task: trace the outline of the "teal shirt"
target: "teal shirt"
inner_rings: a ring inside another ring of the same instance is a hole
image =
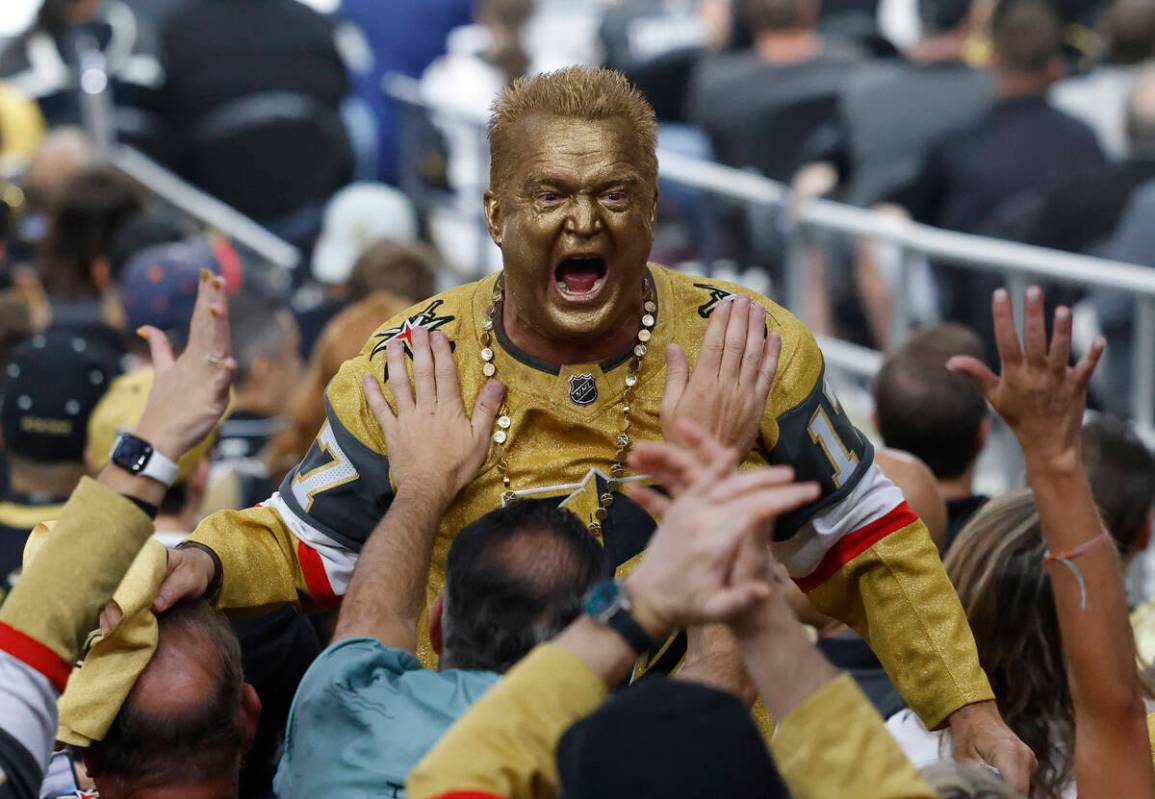
[[[353,638],[340,641],[327,648],[310,667],[298,688],[287,722],[283,753],[274,783],[276,795],[282,799],[325,797],[329,799],[355,799],[405,797],[404,786],[408,773],[467,708],[501,677],[496,672],[451,670],[440,672],[425,669],[412,653],[384,646],[373,638]]]

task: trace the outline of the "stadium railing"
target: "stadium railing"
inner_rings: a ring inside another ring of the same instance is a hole
[[[1039,280],[1088,289],[1106,289],[1127,293],[1135,299],[1136,313],[1133,338],[1131,417],[1146,439],[1155,441],[1155,269],[1142,266],[943,230],[833,201],[817,200],[795,207],[788,186],[750,172],[659,150],[659,174],[664,183],[674,184],[767,211],[787,237],[784,295],[789,309],[805,321],[812,321],[806,293],[808,255],[817,237],[831,235],[885,242],[898,252],[898,273],[890,323],[891,341],[898,344],[912,332],[912,273],[924,259],[1002,275],[1018,306],[1030,281]],[[402,146],[410,153],[419,152],[423,126],[431,117],[477,127],[479,138],[484,136],[485,120],[451,108],[432,106],[422,95],[418,81],[399,75],[387,75],[382,89],[403,108]],[[881,353],[847,342],[825,337],[819,339],[829,365],[868,380],[881,364]],[[416,158],[403,158],[403,188],[420,205],[430,207],[446,201],[445,193],[431,192],[423,183]]]

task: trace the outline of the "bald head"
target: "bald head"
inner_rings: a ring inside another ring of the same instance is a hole
[[[1145,154],[1155,154],[1155,71],[1143,73],[1136,81],[1128,98],[1127,113],[1127,129],[1132,151]]]
[[[234,796],[242,757],[256,724],[245,706],[250,690],[244,685],[239,641],[227,621],[203,601],[178,605],[158,618],[158,642],[156,651],[126,699],[104,740],[93,746],[87,762],[103,796],[166,796],[175,789],[180,796]]]

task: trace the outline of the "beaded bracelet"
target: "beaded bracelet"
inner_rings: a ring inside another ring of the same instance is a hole
[[[1077,566],[1073,563],[1073,559],[1090,551],[1108,540],[1108,533],[1104,530],[1098,535],[1086,542],[1067,551],[1052,553],[1050,549],[1045,550],[1043,561],[1044,567],[1054,562],[1059,562],[1068,568],[1076,578],[1080,590],[1081,604],[1081,610],[1085,611],[1087,598],[1084,578]]]

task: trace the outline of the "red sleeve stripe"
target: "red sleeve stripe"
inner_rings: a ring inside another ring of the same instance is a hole
[[[0,622],[0,649],[33,669],[48,679],[58,693],[63,693],[72,670],[73,665],[61,657],[53,650],[39,641],[7,624]]]
[[[435,795],[434,799],[506,799],[506,797],[486,791],[470,790],[452,791]]]
[[[337,598],[326,572],[322,558],[314,549],[298,539],[297,546],[297,555],[307,588],[311,597],[320,604],[324,605],[336,603]]]
[[[845,565],[890,534],[918,521],[918,517],[904,501],[883,516],[845,535],[828,551],[811,575],[794,580],[801,590],[808,592],[822,585]]]

